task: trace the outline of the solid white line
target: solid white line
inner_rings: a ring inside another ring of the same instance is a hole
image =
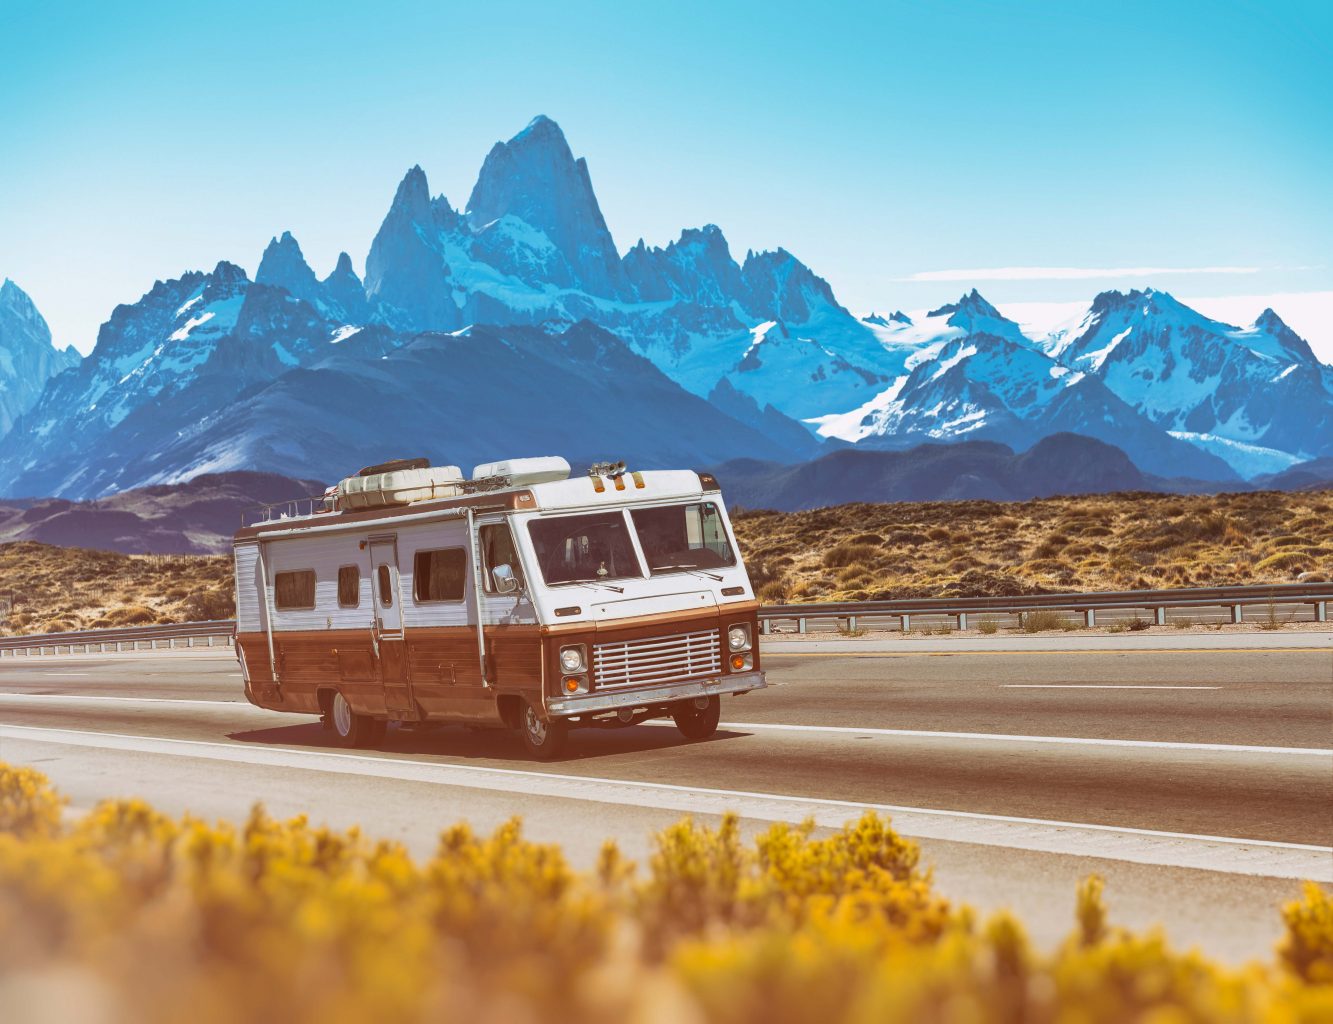
[[[231,701],[187,698],[165,698],[70,694],[47,694],[24,692],[0,692],[0,700],[17,698],[22,699],[82,701],[101,702],[155,703],[185,704],[224,705],[233,707],[254,708],[246,701]]]
[[[840,828],[851,812],[875,811],[892,815],[895,829],[907,836],[1271,877],[1304,878],[1333,883],[1333,847],[1112,826],[961,811],[928,809],[842,800],[558,774],[547,772],[347,753],[46,728],[0,725],[0,737],[61,745],[172,755],[245,764],[322,771],[562,799],[570,799],[702,814],[720,814],[731,809],[753,820],[796,821],[810,818],[823,827]]]
[[[920,738],[1055,744],[1178,750],[1197,752],[1255,753],[1333,757],[1333,749],[1287,747],[1099,738],[957,732],[771,723],[748,723],[724,722],[718,727],[751,730],[814,732]],[[649,724],[671,725],[666,722],[654,722]]]
[[[1201,685],[1159,685],[1137,684],[1001,684],[1001,688],[1034,689],[1057,689],[1064,690],[1068,689],[1151,690],[1217,690],[1223,688],[1219,686]]]
[[[1251,753],[1333,757],[1333,749],[1137,740],[1101,738],[979,733],[777,723],[748,723],[724,722],[718,727],[759,731],[779,731],[888,736],[907,738],[956,739],[983,741],[1016,742],[1177,750],[1193,752]],[[73,701],[218,705],[257,711],[266,714],[280,714],[257,708],[245,701],[62,694],[0,693],[0,699],[59,700]],[[673,722],[651,721],[643,724],[651,726],[674,727]]]

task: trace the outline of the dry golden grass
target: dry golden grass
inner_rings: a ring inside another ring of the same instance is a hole
[[[0,633],[19,634],[229,618],[235,613],[230,556],[129,555],[27,542],[0,544]]]
[[[749,511],[735,514],[735,530],[759,598],[767,603],[935,596],[1006,596],[1033,593],[1295,582],[1299,577],[1333,579],[1333,491],[1297,493],[1262,492],[1199,497],[1145,493],[1062,497],[1018,503],[976,501],[847,505],[796,513]],[[224,618],[234,615],[230,556],[128,555],[20,542],[0,545],[0,633],[29,633]],[[7,621],[2,615],[13,595]]]
[[[735,514],[735,530],[760,599],[768,603],[940,596],[1008,596],[1035,593],[1286,583],[1312,578],[1333,579],[1333,491],[1295,493],[1269,492],[1190,496],[1141,493],[1061,497],[1017,503],[974,501],[846,505],[795,513],[749,511]]]

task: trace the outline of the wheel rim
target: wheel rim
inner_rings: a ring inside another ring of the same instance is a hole
[[[529,706],[525,711],[525,726],[529,737],[534,744],[539,746],[545,743],[547,735],[547,724],[538,717],[533,708]]]
[[[351,732],[352,724],[352,713],[350,707],[342,695],[338,692],[333,699],[333,719],[335,728],[338,734],[345,737]]]

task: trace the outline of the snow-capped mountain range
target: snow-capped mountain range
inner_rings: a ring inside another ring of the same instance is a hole
[[[0,494],[89,497],[212,471],[255,469],[332,480],[362,462],[410,452],[461,463],[550,449],[578,458],[628,454],[640,465],[705,464],[742,456],[794,463],[839,445],[900,449],[926,441],[989,440],[1022,449],[1053,433],[1074,432],[1115,444],[1148,473],[1226,483],[1333,453],[1333,373],[1270,309],[1246,329],[1211,321],[1159,291],[1103,292],[1080,315],[1047,334],[1031,337],[974,290],[937,310],[858,318],[839,304],[829,284],[784,249],[734,258],[719,227],[690,228],[664,248],[638,242],[621,257],[599,208],[586,162],[575,158],[557,124],[540,116],[513,138],[492,148],[464,209],[432,194],[419,166],[407,171],[369,250],[363,283],[345,252],[321,281],[288,232],[268,243],[253,281],[231,262],[156,284],[137,302],[115,308],[86,360],[56,352],[36,310],[15,285],[0,291]]]

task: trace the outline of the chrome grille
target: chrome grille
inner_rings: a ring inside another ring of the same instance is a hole
[[[668,682],[691,677],[720,673],[721,667],[718,629],[627,641],[596,644],[593,649],[593,665],[597,687],[605,688]]]

